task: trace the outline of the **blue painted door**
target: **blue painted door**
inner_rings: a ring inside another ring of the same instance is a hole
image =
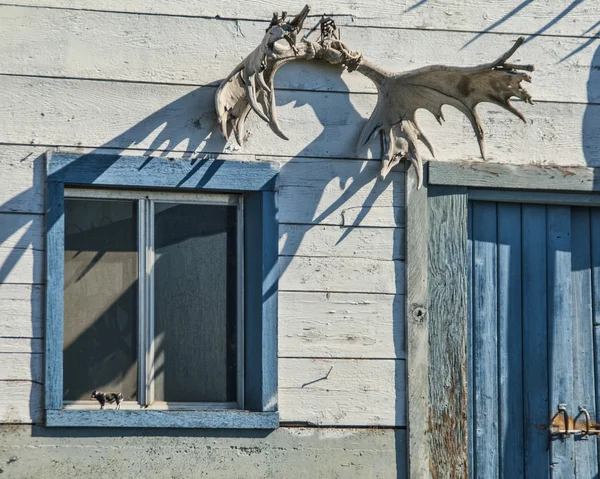
[[[558,438],[550,440],[548,425],[559,403],[566,404],[570,417],[577,415],[579,405],[588,409],[593,420],[600,420],[597,414],[600,408],[600,208],[596,208],[475,201],[469,204],[468,244],[470,257],[468,369],[469,373],[469,408],[470,476],[483,479],[504,478],[598,478],[600,438],[575,435],[563,440]]]

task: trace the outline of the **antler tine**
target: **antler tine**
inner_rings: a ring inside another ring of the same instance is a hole
[[[498,104],[523,120],[523,116],[510,102],[510,98],[517,97],[529,104],[532,98],[520,83],[532,80],[528,75],[517,70],[534,71],[533,65],[520,65],[506,62],[526,40],[521,36],[510,48],[493,62],[473,67],[455,67],[436,65],[400,74],[388,72],[363,59],[362,55],[349,49],[340,39],[333,20],[325,17],[320,21],[321,37],[316,44],[305,39],[296,45],[296,37],[311,9],[306,5],[291,21],[286,21],[285,13],[281,18],[275,13],[261,43],[227,78],[219,87],[216,94],[216,107],[222,130],[227,139],[234,132],[238,142],[243,141],[245,119],[251,108],[268,124],[277,135],[287,140],[278,124],[273,83],[276,70],[287,62],[299,59],[317,59],[347,68],[351,72],[355,70],[371,79],[377,87],[378,95],[377,105],[360,134],[358,146],[359,151],[379,133],[384,141],[381,176],[385,177],[392,168],[402,160],[410,161],[417,170],[420,188],[422,180],[422,162],[416,145],[420,141],[433,153],[433,147],[417,124],[415,114],[418,109],[427,109],[441,122],[443,105],[452,105],[469,118],[479,145],[482,157],[486,157],[486,144],[481,122],[476,110],[478,103],[487,102]],[[290,43],[291,51],[274,46],[280,39]]]

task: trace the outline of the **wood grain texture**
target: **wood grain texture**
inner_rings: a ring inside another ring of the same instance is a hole
[[[404,263],[399,261],[384,261],[355,258],[325,258],[293,257],[281,256],[279,260],[280,276],[279,287],[281,291],[349,292],[358,293],[372,293],[403,294],[405,285],[404,270]]]
[[[43,287],[38,285],[34,286],[30,285],[22,285],[0,284],[0,318],[10,318],[10,320],[0,320],[0,337],[33,338],[43,338]]]
[[[558,205],[568,204],[572,206],[600,206],[600,195],[539,191],[508,190],[490,189],[474,189],[470,188],[468,192],[470,200],[477,200],[514,203],[519,202],[531,204]]]
[[[523,347],[523,386],[524,397],[523,404],[523,413],[526,426],[524,438],[525,468],[526,477],[534,477],[541,472],[548,476],[549,455],[548,450],[548,434],[545,426],[549,420],[550,415],[554,414],[556,406],[549,403],[548,361],[547,291],[546,236],[546,207],[539,205],[522,205],[522,271],[523,329],[522,341]]]
[[[468,477],[467,418],[467,373],[466,369],[467,353],[466,349],[467,317],[467,204],[466,189],[458,187],[436,187],[434,194],[430,183],[428,204],[429,226],[428,248],[429,336],[429,424],[430,469],[432,477]]]
[[[473,201],[468,201],[467,224],[467,310],[467,426],[468,458],[468,473],[469,477],[476,477],[474,465],[475,447],[475,432],[474,409],[475,395],[474,372],[474,346],[473,335],[474,329],[473,306],[474,299],[473,296],[473,255],[474,251],[473,230]]]
[[[354,292],[396,294],[404,293],[404,265],[402,261],[367,258],[362,258],[358,255],[352,256],[355,251],[348,249],[344,255],[336,256],[281,256],[279,262],[281,274],[281,289],[291,291]],[[36,285],[43,283],[42,277],[44,252],[39,250],[4,249],[0,246],[0,274],[3,270],[7,273],[2,276],[4,283]]]
[[[279,392],[281,421],[300,422],[323,426],[330,425],[403,426],[406,424],[404,401],[396,402],[397,396],[405,397],[405,364],[403,360],[358,360],[290,359],[282,358],[279,362]]]
[[[475,445],[473,465],[475,477],[498,478],[500,473],[499,414],[500,401],[498,383],[499,372],[498,367],[498,281],[497,224],[496,203],[476,202],[472,204],[473,226],[472,235],[473,247],[473,356],[474,406],[473,414],[475,436],[473,440]]]
[[[406,174],[406,246],[408,251],[406,263],[406,287],[407,387],[409,470],[409,478],[430,478],[430,455],[429,442],[424,440],[429,432],[429,337],[428,290],[428,267],[427,244],[429,223],[427,199],[427,168],[424,172],[423,186],[420,190],[416,188],[418,181],[415,168],[409,168]]]
[[[44,266],[43,251],[30,248],[24,249],[13,249],[0,247],[0,282],[7,284],[30,284],[41,285],[44,281],[43,276]]]
[[[0,9],[0,22],[14,27],[0,31],[3,59],[2,74],[34,75],[203,85],[213,84],[228,75],[241,55],[249,53],[259,44],[265,29],[253,21],[141,15],[124,15],[87,11],[37,9],[5,6]],[[504,34],[488,33],[469,45],[475,34],[469,32],[366,28],[344,28],[344,42],[377,65],[390,71],[401,72],[435,64],[466,66],[487,63],[506,50],[514,39]],[[588,91],[586,83],[590,75],[595,47],[587,45],[589,38],[564,38],[558,43],[555,37],[537,36],[519,50],[519,62],[534,63],[539,74],[533,74],[534,82],[529,89],[536,100],[591,102],[600,102],[600,93],[594,90]],[[348,73],[320,62],[290,63],[277,75],[276,88],[329,91],[376,92],[373,83],[362,75]],[[393,55],[378,45],[403,45],[401,51]],[[314,33],[311,38],[315,42],[318,36]]]
[[[396,396],[405,397],[405,382],[404,360],[337,360],[281,358],[279,362],[279,408],[282,421],[314,423],[320,425],[356,425],[405,426],[405,409],[397,410]],[[40,401],[41,393],[37,390],[30,404]],[[154,423],[152,419],[144,426],[140,422],[133,425],[137,427],[149,427]],[[323,378],[332,367],[329,377],[311,384],[306,383]],[[23,405],[13,401],[11,396],[10,404],[22,409]],[[173,427],[187,427],[178,422]],[[0,382],[0,388],[9,383]],[[154,427],[164,427],[157,422]]]
[[[261,350],[262,384],[261,411],[274,412],[278,410],[278,294],[279,285],[278,252],[278,235],[279,227],[276,192],[271,191],[264,191],[260,193],[261,198],[262,234],[262,256],[261,279],[262,289],[260,297],[262,304],[261,326],[262,334]]]
[[[321,0],[311,3],[313,15],[307,23],[316,22],[323,12],[333,13],[336,23],[343,26],[357,25],[362,26],[390,26],[413,29],[464,30],[477,32],[485,30],[509,33],[542,33],[580,36],[584,34],[591,35],[595,22],[595,5],[580,6],[569,0],[543,0],[526,4],[518,0],[504,0],[491,7],[474,0],[430,0],[426,2],[415,0],[386,0],[377,4],[375,9],[370,1],[344,0],[336,3],[332,12],[331,3]],[[246,1],[227,0],[218,2],[196,2],[192,0],[161,0],[150,3],[139,0],[123,3],[116,0],[102,0],[94,3],[94,9],[118,12],[142,13],[259,20],[266,23],[273,12],[288,7],[274,0]],[[12,3],[20,5],[58,7],[87,10],[91,7],[85,0],[18,0]],[[295,9],[287,8],[290,13],[296,13]]]
[[[0,353],[0,381],[4,380],[17,381],[32,381],[38,383],[43,383],[43,354],[38,354],[10,352],[11,353]]]
[[[379,161],[327,160],[316,158],[295,158],[284,162],[280,169],[278,197],[281,223],[328,224],[328,225],[393,227],[404,225],[404,172],[400,170],[390,173],[385,181],[378,180],[380,165]]]
[[[567,206],[548,206],[547,211],[547,233],[548,321],[550,406],[554,411],[557,404],[573,405],[573,358],[572,354],[573,340],[573,324],[571,318],[573,305],[571,273],[571,209]],[[574,442],[555,440],[551,444],[551,477],[558,478],[569,477],[574,469]]]
[[[227,410],[215,411],[190,411],[126,410],[47,410],[46,415],[46,427],[116,427],[159,428],[203,428],[212,429],[216,428],[239,429],[273,429],[279,426],[279,414],[275,412],[252,412]]]
[[[195,189],[242,192],[247,191],[273,191],[276,187],[276,179],[279,167],[278,163],[263,161],[245,161],[210,159],[166,159],[158,157],[136,156],[117,156],[102,154],[77,155],[53,152],[47,165],[48,180],[70,184],[106,187],[175,188],[184,190]]]
[[[0,241],[0,248],[9,249],[23,249],[44,250],[44,219],[42,215],[22,214],[6,214],[0,213],[0,237],[2,241]]]
[[[404,223],[403,171],[392,172],[389,181],[384,182],[376,180],[379,169],[379,162],[299,157],[295,158],[279,157],[260,157],[260,161],[280,162],[282,166],[280,173],[280,188],[278,200],[280,222],[313,224],[350,225],[393,227]],[[15,191],[25,191],[26,194],[15,194],[12,199],[0,207],[0,211],[28,212],[43,213],[45,160],[41,157],[36,167],[2,168],[7,177],[7,185]],[[0,162],[4,155],[12,161],[36,154],[41,154],[42,148],[38,147],[0,145]],[[93,153],[118,154],[117,150],[99,150],[69,147],[65,149],[83,154]],[[218,159],[251,160],[256,156],[226,153],[218,155]],[[347,242],[354,244],[354,240],[359,235],[358,230],[349,229],[340,246]],[[125,150],[122,154],[135,156],[140,154],[139,150]],[[182,156],[183,152],[171,152],[165,156],[177,158]],[[195,161],[194,166],[203,158],[203,154]],[[379,246],[375,246],[372,252],[379,251]],[[336,240],[342,239],[342,231]],[[34,177],[40,169],[41,175]],[[381,245],[386,248],[392,244]]]
[[[592,289],[592,308],[593,340],[594,356],[596,359],[594,363],[595,387],[595,405],[597,416],[600,409],[600,363],[597,359],[600,355],[600,256],[600,209],[596,208],[590,208],[590,241],[591,246],[590,250]],[[597,443],[597,454],[600,458],[600,443]]]
[[[322,92],[283,91],[278,96],[278,117],[283,130],[290,132],[294,125],[302,124],[287,141],[278,138],[256,117],[248,117],[249,140],[242,149],[226,144],[214,128],[213,98],[215,87],[194,87],[134,84],[120,82],[11,77],[1,76],[0,93],[4,104],[0,114],[0,142],[116,148],[125,149],[134,146],[150,153],[171,149],[208,152],[235,151],[248,154],[332,157],[352,158],[356,156],[355,143],[366,116],[373,110],[376,99],[375,95]],[[589,128],[600,116],[600,106],[565,103],[541,103],[523,110],[528,120],[525,125],[493,106],[483,105],[478,109],[485,131],[493,132],[494,137],[488,141],[488,160],[495,162],[574,165],[600,165],[600,150],[597,138],[590,134]],[[417,116],[420,125],[433,142],[438,159],[480,159],[479,147],[466,118],[456,110],[448,109],[444,111],[447,121],[443,126],[438,125],[432,115],[421,112]],[[373,156],[379,156],[379,144],[372,142]],[[368,151],[360,151],[360,156],[367,157]],[[586,130],[581,132],[585,115]],[[423,158],[431,158],[424,150]],[[11,121],[19,116],[19,123]]]
[[[0,396],[5,399],[0,402],[0,424],[20,424],[42,423],[44,415],[42,393],[43,386],[39,383],[35,383],[30,381],[0,381]]]
[[[594,326],[600,325],[600,209],[596,208],[592,208],[590,211],[591,260],[592,280],[594,286],[592,299],[593,303],[592,310],[593,317],[592,318]]]
[[[64,304],[64,239],[65,235],[64,214],[64,188],[62,183],[48,182],[47,186],[46,243],[46,275],[45,326],[45,392],[44,396],[46,409],[58,409],[62,408],[63,388],[63,340],[64,328],[63,324]]]
[[[11,353],[42,354],[44,348],[43,339],[31,338],[4,338],[0,337],[0,353]]]
[[[405,228],[379,228],[375,227],[363,228],[294,224],[280,224],[279,233],[279,254],[285,256],[332,257],[363,258],[381,260],[403,260],[405,252],[404,244]]]
[[[572,247],[571,252],[572,276],[571,280],[572,296],[572,321],[573,343],[572,357],[573,365],[573,395],[575,403],[573,407],[583,406],[589,411],[592,418],[597,418],[595,382],[595,366],[594,337],[592,315],[592,297],[591,252],[593,247],[591,241],[590,208],[571,208],[571,241]],[[599,472],[598,453],[598,445],[588,441],[577,441],[574,450],[575,473],[577,478],[592,477],[597,477]]]
[[[600,191],[600,185],[594,168],[580,168],[558,167],[538,165],[510,165],[485,162],[430,162],[430,184],[455,185],[488,188],[518,188],[540,190],[569,190],[581,192],[588,191]]]
[[[45,165],[44,147],[31,147],[4,145],[0,145],[0,169],[4,179],[3,186],[0,190],[0,212],[43,213],[44,197]]]
[[[27,214],[0,214],[0,283],[42,284],[43,280],[43,263],[44,233],[43,216]]]
[[[498,273],[497,281],[498,291],[498,351],[499,425],[499,477],[524,477],[524,450],[523,439],[524,435],[523,418],[523,378],[522,319],[521,232],[521,206],[517,204],[497,204],[497,239]]]
[[[245,368],[244,385],[244,407],[252,411],[275,411],[277,407],[277,339],[278,283],[277,252],[278,226],[275,192],[263,191],[245,194],[244,211],[244,287],[244,364]]]
[[[400,295],[385,295],[353,293],[280,292],[279,297],[279,357],[308,357],[355,358],[397,359],[405,358],[404,337],[404,297]]]

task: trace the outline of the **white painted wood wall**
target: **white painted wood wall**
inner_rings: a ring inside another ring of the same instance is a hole
[[[368,159],[379,150],[354,152],[356,136],[375,103],[374,88],[358,74],[341,74],[333,67],[305,63],[286,66],[277,78],[280,123],[292,138],[284,142],[256,119],[249,122],[250,137],[244,148],[225,144],[214,127],[213,98],[215,86],[259,41],[273,10],[299,11],[303,3],[225,0],[206,2],[191,0],[123,1],[48,0],[16,0],[0,8],[0,326],[0,422],[37,423],[42,422],[44,254],[44,151],[163,154],[176,157],[219,152],[223,158],[269,159],[282,162],[279,198],[280,218],[279,395],[282,421],[335,426],[405,426],[404,279],[404,173],[395,171],[385,182],[377,181],[378,162]],[[498,2],[451,0],[345,0],[313,3],[313,13],[333,12],[346,43],[386,69],[401,71],[436,63],[466,65],[488,62],[506,50],[519,34],[534,34],[513,60],[537,65],[530,87],[536,106],[518,105],[528,118],[525,124],[496,107],[480,106],[491,162],[600,166],[600,39],[593,38],[600,29],[600,4],[592,1],[541,0],[527,4],[518,0]],[[478,159],[477,143],[466,118],[448,107],[444,127],[424,112],[420,122],[435,146],[438,159]],[[326,375],[333,365],[329,379],[302,386]],[[305,23],[310,27],[319,19],[314,15]]]

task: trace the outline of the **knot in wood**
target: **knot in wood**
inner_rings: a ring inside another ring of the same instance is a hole
[[[425,319],[427,313],[426,309],[420,306],[416,306],[418,307],[413,308],[412,313],[413,320],[418,323],[422,323]]]

